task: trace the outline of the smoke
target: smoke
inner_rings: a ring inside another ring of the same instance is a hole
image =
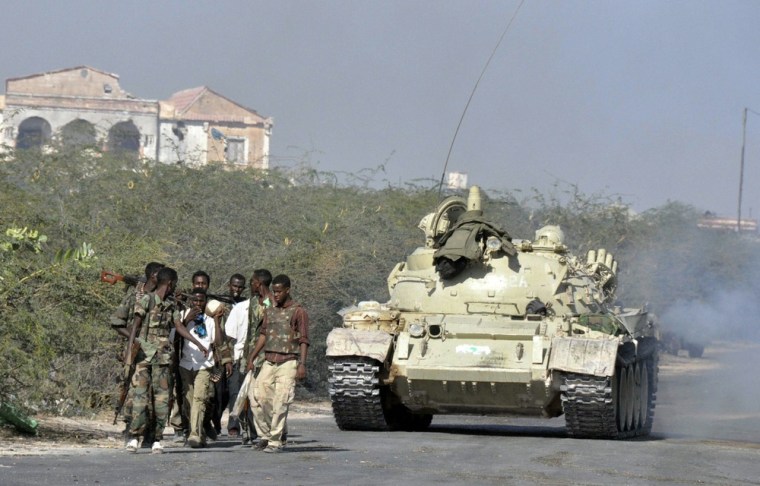
[[[683,357],[665,358],[661,361],[657,416],[655,430],[664,435],[673,437],[682,436],[755,442],[760,430],[760,390],[752,384],[752,377],[760,365],[760,304],[757,298],[760,289],[745,280],[743,287],[713,291],[706,298],[679,301],[670,306],[660,318],[662,329],[679,335],[687,342],[706,346],[702,359],[690,359]]]
[[[705,346],[702,358],[687,358],[684,352],[675,357],[661,352],[660,373],[655,420],[655,434],[670,437],[689,437],[756,442],[760,432],[760,392],[753,378],[760,363],[760,281],[757,277],[760,273],[760,240],[756,237],[744,237],[730,233],[698,231],[690,225],[678,225],[671,222],[658,232],[657,245],[647,247],[631,265],[632,271],[645,270],[633,276],[639,294],[652,300],[662,331],[675,334],[690,351],[690,345]]]
[[[760,303],[757,298],[759,294],[757,289],[742,288],[731,290],[720,290],[704,299],[679,301],[668,307],[660,319],[663,330],[674,332],[690,342],[705,344],[718,340],[735,341],[760,341]]]

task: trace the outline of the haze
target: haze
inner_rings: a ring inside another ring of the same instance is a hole
[[[436,1],[212,2],[149,1],[109,2],[74,0],[63,2],[11,2],[4,6],[0,56],[0,80],[85,64],[120,76],[121,87],[142,98],[163,99],[180,89],[204,85],[273,119],[272,166],[292,166],[305,162],[323,171],[353,172],[365,168],[385,168],[374,177],[376,185],[440,179],[452,136],[477,77],[519,2]],[[614,195],[641,211],[673,199],[735,218],[737,206],[743,111],[746,106],[759,112],[760,2],[750,1],[526,1],[481,81],[456,142],[448,169],[468,173],[470,183],[494,189],[550,191],[557,182],[576,184],[585,193]],[[760,116],[751,112],[748,118],[743,216],[760,209]]]

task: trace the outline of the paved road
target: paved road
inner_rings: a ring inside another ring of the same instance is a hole
[[[0,485],[29,484],[373,484],[651,484],[662,485],[697,484],[760,484],[760,404],[756,375],[760,345],[721,344],[707,349],[703,360],[674,359],[663,361],[653,437],[646,440],[620,441],[579,440],[566,438],[563,420],[456,416],[436,417],[428,433],[374,433],[340,432],[327,414],[291,420],[292,446],[280,455],[263,454],[222,440],[202,451],[177,448],[157,457],[144,450],[135,455],[112,449],[72,449],[45,456],[0,456]]]

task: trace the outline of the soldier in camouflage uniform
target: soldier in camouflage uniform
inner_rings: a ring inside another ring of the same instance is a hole
[[[130,335],[130,331],[134,318],[134,309],[136,302],[142,298],[145,293],[151,292],[156,288],[158,271],[165,266],[157,262],[149,262],[145,268],[145,278],[141,277],[140,280],[136,286],[130,286],[120,304],[110,317],[110,325],[117,333],[128,340]],[[127,392],[126,398],[122,407],[123,415],[123,419],[126,425],[125,432],[125,436],[127,436],[132,415],[132,409],[133,393],[131,387]],[[123,388],[127,385],[121,379],[117,391],[117,396],[122,396]],[[122,356],[120,361],[124,361],[124,356]]]
[[[148,423],[149,403],[153,403],[153,414],[155,418],[155,440],[151,448],[154,453],[164,452],[161,443],[164,428],[168,421],[170,396],[173,384],[173,374],[172,369],[174,357],[173,347],[169,340],[169,333],[172,328],[182,337],[192,342],[207,356],[208,351],[182,324],[180,313],[173,300],[167,299],[173,294],[177,281],[176,270],[166,267],[159,271],[157,278],[157,287],[155,291],[146,295],[135,305],[135,319],[131,331],[126,360],[130,359],[132,347],[139,344],[140,350],[136,358],[137,362],[131,385],[134,391],[133,406],[133,417],[130,428],[131,441],[126,445],[129,452],[137,452],[139,438],[147,434],[146,427]]]
[[[132,325],[134,317],[134,306],[145,294],[155,290],[157,283],[157,278],[158,272],[165,266],[157,262],[149,262],[145,268],[145,276],[140,278],[137,286],[130,286],[120,304],[112,314],[110,318],[110,325],[117,333],[127,339],[130,337],[130,326]]]
[[[265,310],[260,335],[253,350],[248,357],[248,371],[253,369],[256,356],[264,349],[265,359],[256,380],[253,409],[255,425],[261,439],[255,448],[268,453],[282,452],[283,440],[289,406],[294,401],[295,381],[305,379],[307,374],[305,364],[309,345],[308,330],[308,316],[305,310],[290,297],[290,279],[285,275],[277,275],[272,282],[272,291],[276,305]]]

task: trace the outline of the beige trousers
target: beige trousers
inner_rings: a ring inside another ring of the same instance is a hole
[[[214,384],[210,381],[211,369],[204,369],[193,371],[180,367],[180,374],[183,382],[184,400],[183,406],[189,422],[189,433],[188,438],[197,437],[202,443],[206,444],[206,438],[205,431],[203,424],[206,409],[213,395]]]
[[[270,446],[282,447],[282,436],[285,431],[289,405],[294,401],[297,368],[298,364],[297,360],[291,360],[279,364],[275,364],[265,361],[257,378],[254,390],[253,412],[255,425],[261,439],[268,441]]]

